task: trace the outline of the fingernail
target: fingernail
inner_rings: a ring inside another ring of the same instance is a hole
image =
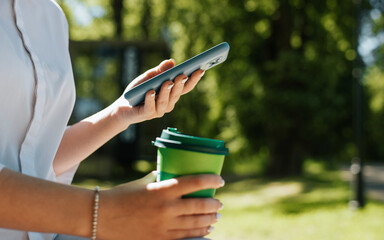
[[[219,211],[220,210],[224,209],[223,208],[223,203],[220,203]]]
[[[222,215],[223,214],[217,213],[216,215],[216,219],[221,219]]]
[[[184,84],[185,84],[188,79],[188,77],[186,77],[182,79],[181,83]]]
[[[204,76],[205,72],[206,71],[203,71],[200,76],[200,78]]]
[[[151,97],[154,97],[156,94],[156,92],[155,92],[151,94]]]
[[[225,184],[225,182],[222,178],[219,186],[219,187],[223,187]]]
[[[211,233],[215,228],[212,226],[210,226],[207,231],[209,233]]]
[[[168,86],[168,90],[173,89],[171,88],[175,85],[173,84],[172,84]]]

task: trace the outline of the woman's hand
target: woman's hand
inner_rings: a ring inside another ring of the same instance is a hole
[[[155,98],[155,91],[152,90],[146,93],[145,103],[135,107],[130,107],[127,100],[122,96],[109,106],[101,111],[71,126],[66,130],[54,160],[54,167],[56,175],[59,175],[75,166],[117,134],[126,129],[129,125],[154,118],[160,117],[172,110],[182,94],[186,94],[194,88],[200,79],[204,72],[203,70],[197,70],[188,78],[184,75],[179,75],[173,81],[167,81],[162,85],[160,90]],[[138,77],[127,87],[126,91],[151,78],[175,66],[174,60],[165,60],[158,66],[146,72]]]
[[[210,232],[211,228],[210,226],[217,221],[217,211],[221,209],[222,205],[218,200],[210,198],[195,198],[181,199],[182,195],[204,189],[222,187],[224,183],[221,177],[216,175],[198,175],[196,176],[187,176],[154,183],[146,183],[152,178],[147,176],[146,178],[133,182],[119,186],[110,190],[102,191],[100,195],[99,221],[97,235],[98,239],[113,240],[128,239],[153,240],[178,239],[190,237],[198,237],[206,235]]]
[[[157,94],[153,89],[145,94],[145,103],[134,107],[129,106],[128,102],[123,95],[116,101],[112,105],[114,109],[113,113],[119,120],[122,125],[122,129],[126,129],[131,124],[161,117],[166,113],[172,111],[180,96],[189,92],[194,88],[205,72],[202,70],[196,70],[189,78],[183,74],[178,76],[172,81],[165,81]],[[165,60],[156,67],[145,72],[130,83],[126,89],[125,92],[167,70],[175,66],[175,62],[172,60]]]

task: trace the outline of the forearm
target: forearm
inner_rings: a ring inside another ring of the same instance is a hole
[[[93,191],[74,187],[55,183],[23,175],[4,168],[0,173],[0,227],[3,228],[39,232],[58,233],[74,235],[86,237],[90,237],[91,233],[91,229],[93,202]]]
[[[79,163],[99,148],[108,141],[127,127],[122,125],[115,113],[114,104],[101,111],[71,126],[66,130],[54,160],[53,166],[56,174],[59,175]]]
[[[67,129],[62,140],[55,158],[53,166],[56,174],[59,175],[79,163],[109,140],[116,135],[127,128],[130,124],[141,122],[155,118],[161,117],[172,110],[182,94],[186,94],[193,89],[200,79],[204,72],[203,70],[196,70],[189,78],[183,74],[179,75],[172,81],[165,81],[158,92],[152,90],[147,92],[145,96],[144,104],[133,107],[129,106],[128,101],[122,96],[114,102],[111,106],[76,124]],[[168,60],[162,62],[159,66],[148,71],[141,75],[131,82],[127,89],[128,90],[175,66],[174,60]],[[154,95],[157,94],[157,99]]]

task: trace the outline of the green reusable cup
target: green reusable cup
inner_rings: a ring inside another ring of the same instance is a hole
[[[156,138],[156,140],[152,142],[154,146],[158,147],[157,158],[157,169],[159,173],[157,181],[160,181],[185,175],[208,174],[215,174],[220,175],[222,168],[225,156],[228,155],[228,149],[224,146],[224,141],[198,137],[188,135],[178,132],[176,128],[167,128],[162,131],[161,137]],[[215,189],[206,189],[183,196],[184,197],[195,197],[202,198],[213,197],[215,193]]]

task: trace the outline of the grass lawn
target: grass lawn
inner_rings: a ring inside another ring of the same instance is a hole
[[[351,240],[369,240],[384,239],[384,204],[377,202],[369,201],[363,210],[352,211],[348,207],[350,192],[349,184],[341,180],[340,172],[319,170],[315,168],[303,177],[282,180],[248,179],[227,182],[226,186],[218,191],[216,197],[223,202],[222,218],[215,225],[215,230],[207,237],[216,240],[291,240],[342,240],[346,239]],[[97,184],[107,187],[114,185],[113,181],[102,183],[90,180],[76,183],[83,186],[93,186]]]
[[[348,208],[350,192],[349,184],[340,180],[339,172],[324,173],[312,175],[297,179],[289,179],[281,181],[270,181],[250,179],[227,184],[216,196],[225,204],[222,213],[222,218],[215,226],[215,230],[207,237],[217,240],[278,240],[282,239],[287,240],[321,240],[342,240],[346,239],[351,240],[366,240],[384,239],[384,205],[370,200],[363,210],[353,211]]]

